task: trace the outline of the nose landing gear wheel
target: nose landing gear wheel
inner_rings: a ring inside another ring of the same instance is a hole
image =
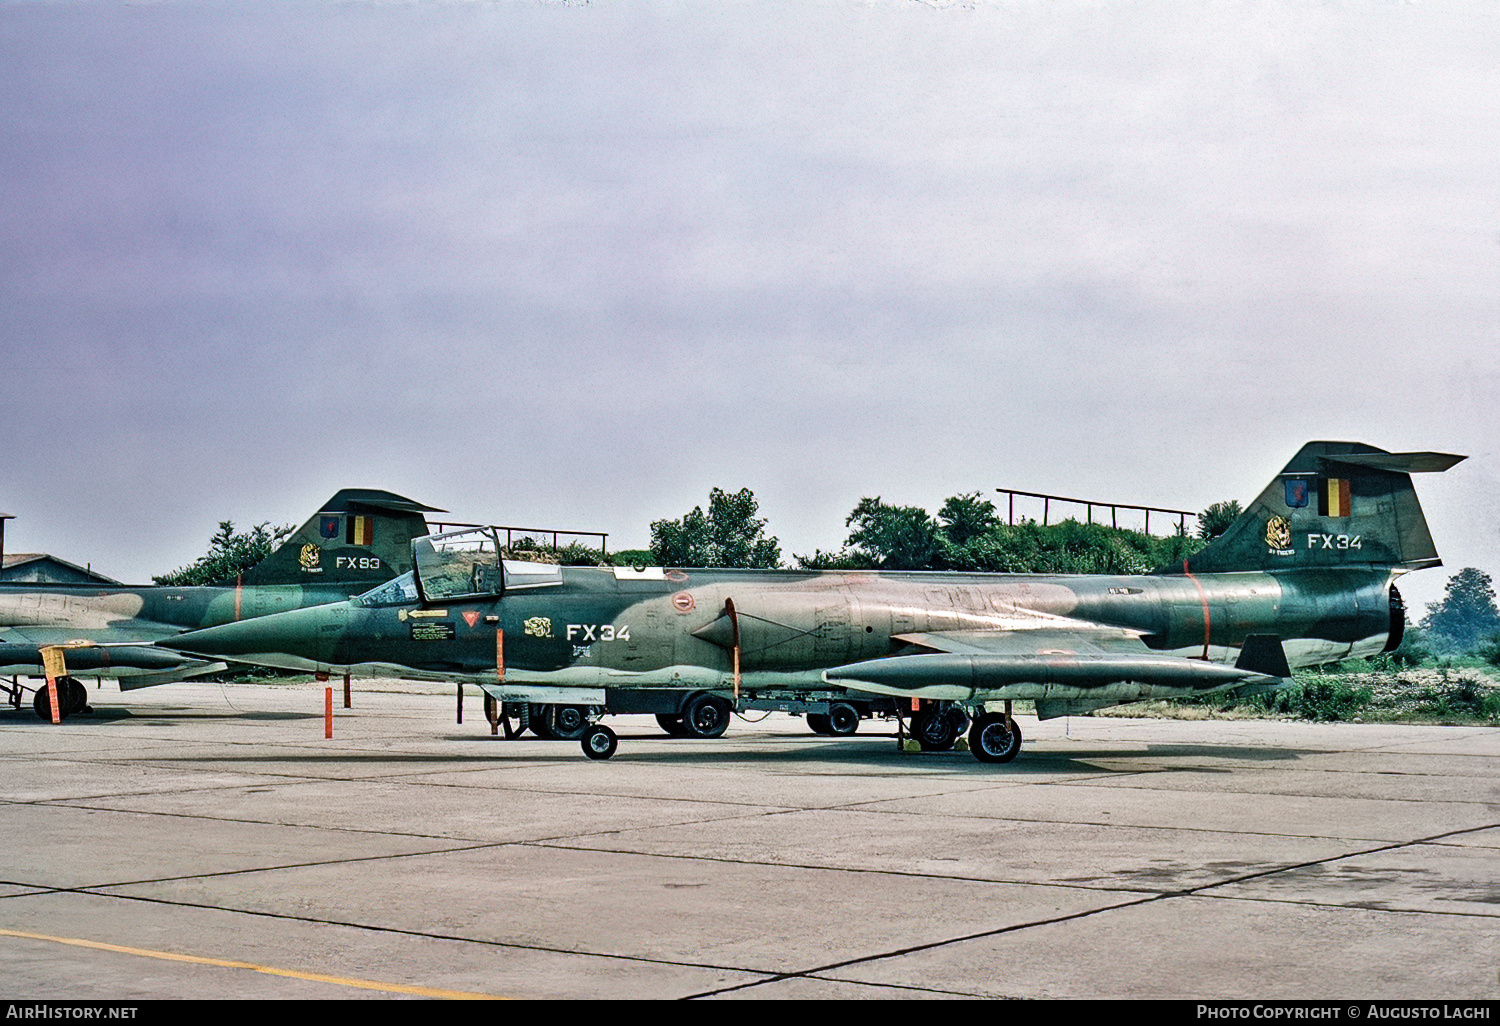
[[[609,727],[602,724],[593,724],[582,734],[581,745],[584,754],[592,760],[608,760],[616,751],[618,744],[617,736]]]
[[[967,718],[959,709],[936,707],[913,714],[910,723],[910,734],[918,743],[923,751],[934,752],[950,751],[965,727]]]
[[[1005,763],[1013,760],[1019,752],[1023,740],[1019,726],[1002,713],[988,713],[974,719],[969,735],[970,750],[978,761],[989,763]]]

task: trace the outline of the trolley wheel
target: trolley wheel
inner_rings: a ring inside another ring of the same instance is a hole
[[[853,705],[841,702],[830,705],[827,719],[829,726],[828,733],[834,736],[849,736],[855,734],[859,727],[861,718],[859,712]]]
[[[593,724],[586,729],[581,738],[581,746],[584,753],[588,758],[596,760],[607,760],[614,754],[618,746],[617,736],[609,727],[602,724]]]
[[[552,732],[560,740],[580,739],[590,724],[588,707],[573,705],[560,705],[555,708],[551,723]]]

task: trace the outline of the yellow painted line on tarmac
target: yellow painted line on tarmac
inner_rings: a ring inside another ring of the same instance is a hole
[[[258,965],[251,963],[143,949],[75,938],[67,938],[27,932],[0,929],[0,936],[47,941],[66,945],[195,964],[248,970],[272,975],[391,993],[406,994],[430,998],[480,1000],[495,998],[491,995],[453,991],[333,976]]]

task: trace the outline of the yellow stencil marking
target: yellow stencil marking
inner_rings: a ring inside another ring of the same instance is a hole
[[[491,995],[463,992],[458,992],[309,973],[242,962],[129,947],[87,940],[0,929],[0,936],[47,941],[73,946],[202,965],[249,970],[272,975],[391,993],[409,994],[424,997],[450,999],[495,999]]]

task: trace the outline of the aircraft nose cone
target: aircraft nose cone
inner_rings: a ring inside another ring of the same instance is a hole
[[[274,656],[286,656],[323,663],[333,662],[334,651],[343,635],[342,629],[347,617],[347,605],[337,605],[294,610],[187,632],[159,642],[165,647],[198,655],[251,662],[266,661],[275,666]]]

